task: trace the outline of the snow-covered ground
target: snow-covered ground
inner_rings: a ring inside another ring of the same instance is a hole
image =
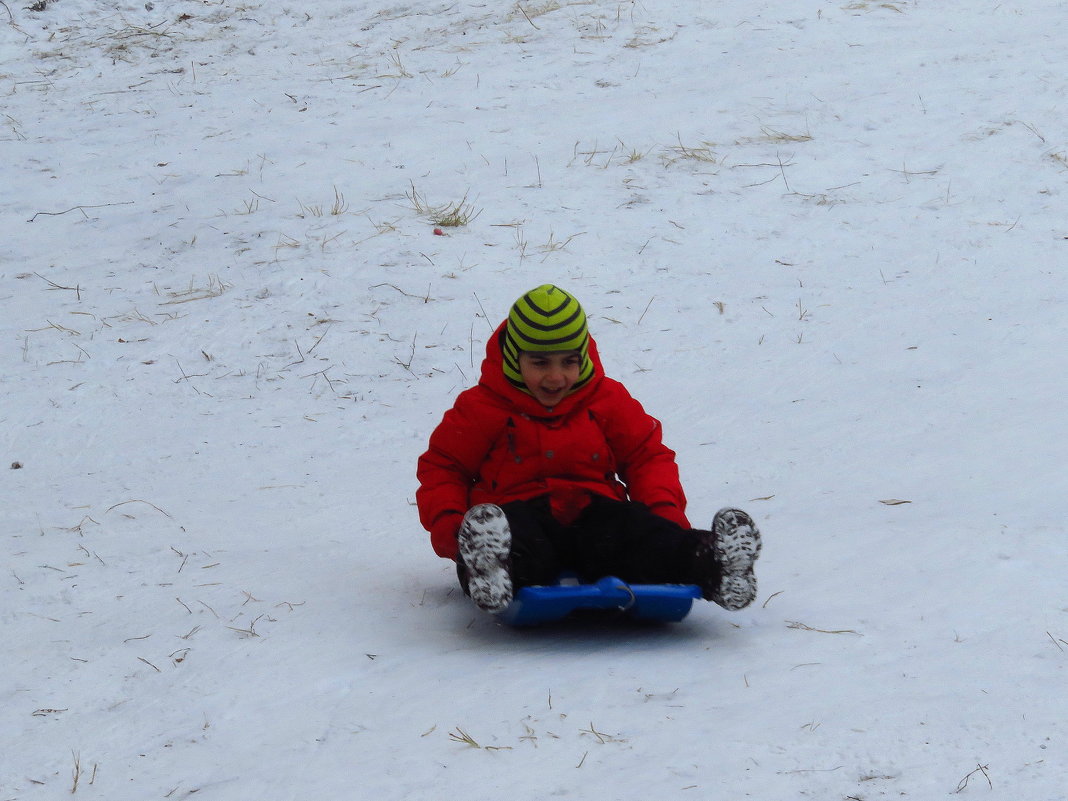
[[[204,799],[849,799],[965,797],[1062,801],[1068,797],[1067,347],[1068,16],[1061,0],[834,2],[412,0],[408,3],[56,0],[36,3],[0,2],[0,433],[3,484],[0,508],[0,799]],[[556,282],[581,298],[608,367],[664,424],[699,522],[728,502],[753,512],[765,534],[758,603],[735,615],[701,602],[682,624],[654,627],[564,625],[514,631],[479,613],[456,589],[450,564],[435,558],[414,511],[414,461],[453,396],[476,379],[487,333],[523,290]]]

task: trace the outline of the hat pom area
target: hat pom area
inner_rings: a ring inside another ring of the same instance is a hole
[[[517,388],[527,391],[519,367],[520,352],[546,353],[576,350],[582,357],[579,378],[571,391],[579,389],[593,377],[593,365],[588,354],[589,336],[586,315],[581,305],[571,294],[553,284],[544,284],[522,295],[512,306],[502,340],[503,367],[506,378]]]

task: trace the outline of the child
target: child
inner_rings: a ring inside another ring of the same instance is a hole
[[[428,450],[419,458],[417,502],[421,520],[438,555],[456,561],[460,583],[478,607],[489,612],[503,611],[522,586],[555,584],[564,570],[587,582],[611,575],[631,583],[698,584],[705,598],[731,610],[747,607],[757,595],[753,564],[761,549],[760,533],[749,515],[737,509],[722,509],[716,514],[710,531],[690,529],[674,453],[662,443],[661,423],[649,415],[621,384],[605,375],[578,300],[554,285],[543,285],[521,296],[488,342],[479,384],[462,392],[430,437]]]

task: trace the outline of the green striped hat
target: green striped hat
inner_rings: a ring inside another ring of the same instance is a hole
[[[572,391],[584,386],[593,377],[594,369],[588,354],[589,337],[586,316],[579,302],[567,292],[551,284],[545,284],[524,294],[511,308],[502,339],[503,370],[510,383],[523,391],[528,391],[522,378],[519,365],[519,352],[543,353],[576,350],[581,354],[580,376]]]

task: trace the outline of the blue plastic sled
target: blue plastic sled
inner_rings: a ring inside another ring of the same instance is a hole
[[[681,621],[690,611],[694,599],[703,597],[700,588],[695,585],[653,584],[628,584],[615,577],[606,577],[593,584],[569,583],[565,580],[556,585],[522,587],[507,608],[498,614],[499,619],[511,626],[531,626],[563,619],[577,610],[615,610],[637,620],[671,622]]]

